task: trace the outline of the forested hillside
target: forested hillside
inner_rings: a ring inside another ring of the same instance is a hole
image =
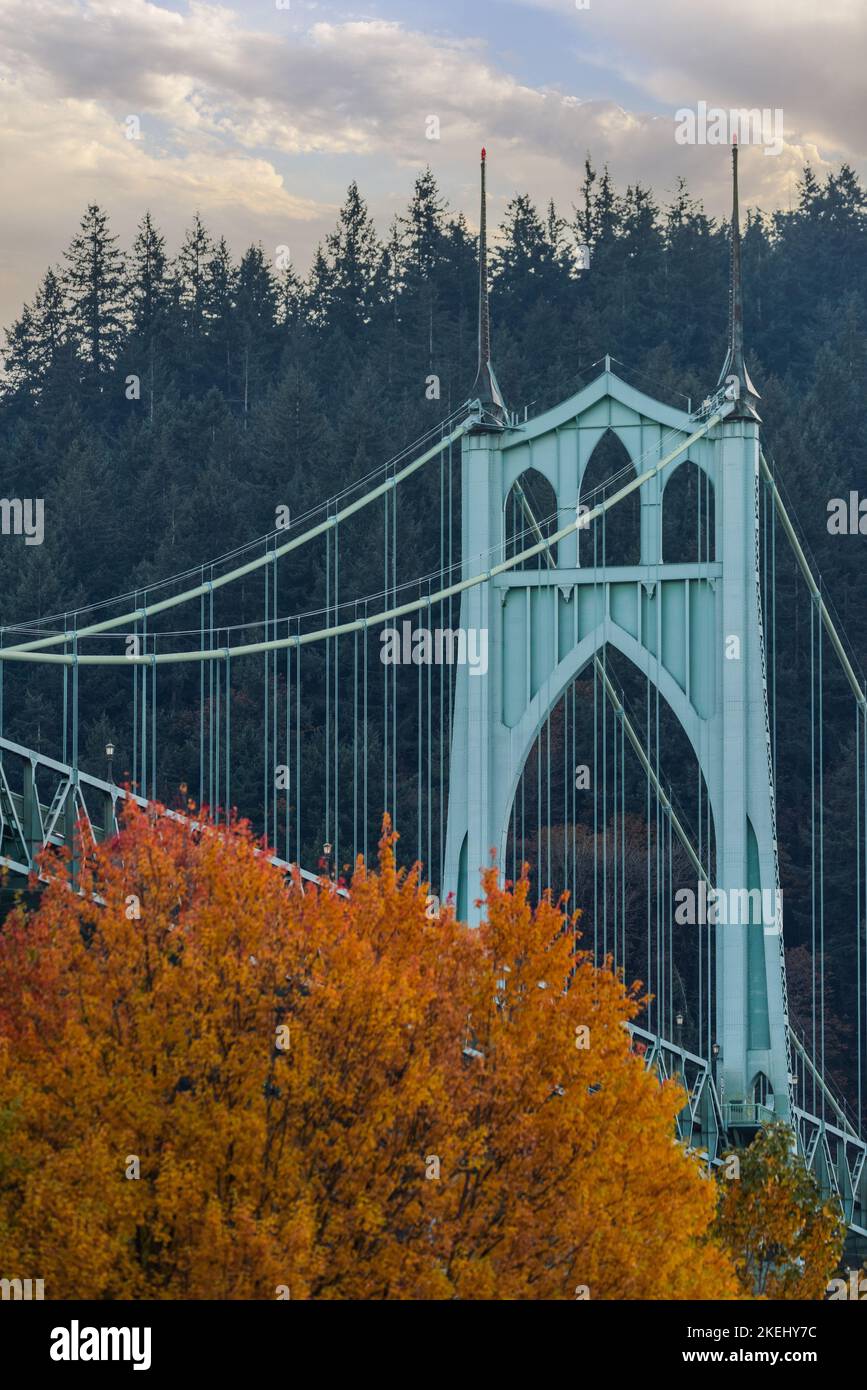
[[[476,369],[477,247],[463,214],[446,206],[428,169],[418,176],[407,211],[387,229],[375,229],[360,190],[352,183],[334,229],[308,269],[286,263],[286,248],[252,246],[240,255],[196,216],[179,249],[166,245],[156,209],[144,214],[132,247],[120,247],[106,209],[88,207],[60,265],[49,268],[8,333],[0,410],[0,492],[7,497],[45,497],[45,544],[29,547],[8,537],[0,541],[0,623],[17,622],[134,589],[201,563],[274,527],[275,506],[288,505],[295,516],[398,452],[468,398]],[[573,392],[606,352],[625,363],[622,373],[653,394],[693,405],[714,389],[725,352],[729,227],[708,217],[682,184],[668,202],[639,185],[623,191],[587,161],[570,209],[536,208],[523,193],[510,199],[492,256],[493,361],[507,403],[532,414]],[[867,194],[845,165],[822,182],[806,167],[792,210],[749,214],[743,242],[747,360],[761,398],[764,439],[860,665],[867,665],[864,569],[867,537],[828,534],[827,503],[867,484]],[[777,692],[780,830],[785,885],[795,891],[806,878],[811,850],[810,604],[781,561],[776,657],[787,673]],[[850,777],[855,743],[854,708],[841,681],[823,708],[823,812],[829,866],[826,907],[828,977],[852,971],[852,921],[835,921],[835,899],[851,882],[852,805],[838,789]],[[8,677],[4,734],[51,751],[56,710],[21,669]],[[406,525],[411,567],[423,574],[440,566],[439,529],[420,515]],[[382,588],[382,547],[375,537],[346,560],[356,595]],[[80,736],[84,764],[101,773],[100,751],[115,711],[87,706]],[[310,607],[324,600],[322,572],[298,560],[284,601]],[[161,765],[165,794],[189,773],[182,737]],[[792,946],[810,934],[807,906],[794,908]],[[836,1065],[848,1072],[844,1041]]]

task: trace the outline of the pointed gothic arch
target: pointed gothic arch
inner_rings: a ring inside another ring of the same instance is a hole
[[[541,537],[546,540],[558,530],[557,497],[551,482],[535,467],[526,468],[515,480],[505,499],[503,516],[504,558],[508,559],[538,543]],[[519,570],[543,570],[549,567],[548,554],[542,553],[514,567]],[[557,541],[550,545],[551,561],[557,563]]]
[[[520,779],[532,748],[552,711],[570,686],[590,668],[593,660],[607,645],[650,683],[651,690],[656,690],[685,736],[691,757],[702,763],[703,721],[672,675],[657,662],[645,646],[613,623],[595,628],[569,651],[527,703],[520,718],[510,732],[508,768],[501,768],[501,775],[508,780],[500,807],[500,819],[495,846],[500,864],[506,862],[505,851],[508,828]],[[712,826],[716,822],[717,810],[713,804],[714,789],[706,784]]]
[[[715,561],[715,494],[713,484],[705,470],[691,460],[685,460],[666,477],[662,496],[661,553],[663,563],[702,563]]]
[[[641,561],[641,500],[637,489],[602,518],[598,518],[579,532],[579,562],[581,567],[635,565]],[[636,476],[634,464],[623,442],[613,430],[608,428],[594,448],[581,479],[580,503],[591,508],[612,495]]]
[[[768,1076],[762,1071],[758,1071],[752,1081],[750,1089],[753,1101],[756,1104],[772,1110],[774,1106],[774,1092]]]
[[[627,704],[632,725],[644,744],[649,731],[651,756],[713,883],[716,863],[716,833],[710,794],[696,750],[678,709],[659,693],[660,722],[654,712],[648,731],[644,726],[644,689],[659,690],[654,673],[625,655],[620,639],[586,648],[581,666],[571,662],[555,685],[543,692],[533,719],[513,746],[513,777],[501,869],[507,879],[519,877],[523,863],[528,862],[533,901],[549,888],[554,901],[567,890],[571,908],[582,909],[581,934],[600,964],[608,955],[633,977],[641,978],[657,999],[640,1021],[696,1048],[706,1037],[714,1004],[707,982],[712,978],[715,929],[703,916],[697,869],[677,837],[664,805],[658,801],[621,721],[616,718],[594,663],[597,656]],[[681,919],[674,914],[675,892],[689,892],[693,911]],[[646,941],[656,933],[657,951],[648,975]],[[656,762],[653,748],[654,728],[662,731]],[[652,892],[648,896],[648,861],[652,864]]]

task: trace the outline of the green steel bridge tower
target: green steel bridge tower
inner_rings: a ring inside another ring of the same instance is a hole
[[[541,571],[511,570],[462,595],[461,628],[489,631],[489,679],[474,679],[466,666],[458,669],[445,885],[456,892],[460,915],[477,920],[472,888],[492,846],[505,863],[507,830],[519,778],[548,712],[575,678],[607,645],[619,649],[661,693],[681,724],[702,768],[717,836],[717,883],[729,902],[755,904],[747,890],[779,889],[773,783],[759,580],[760,422],[756,394],[744,361],[735,146],[730,339],[716,400],[703,423],[648,396],[618,378],[607,361],[602,375],[575,396],[525,424],[509,421],[491,364],[484,243],[481,260],[478,392],[482,407],[480,422],[462,442],[463,560],[466,576],[483,567],[485,557],[504,549],[506,502],[527,468],[544,475],[556,495],[558,520],[564,528],[574,519],[584,471],[601,436],[611,430],[632,458],[653,459],[640,495],[640,562],[631,566],[579,563],[577,530],[560,540],[555,564]],[[787,1120],[792,1114],[781,913],[770,924],[755,916],[717,933],[718,1077],[729,1115],[758,1099]],[[667,486],[687,455],[707,479],[716,499],[714,561],[666,565],[662,553],[662,517]]]

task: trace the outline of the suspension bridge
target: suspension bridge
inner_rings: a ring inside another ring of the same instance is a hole
[[[843,1210],[854,1255],[867,1254],[867,1180],[862,1097],[867,935],[867,695],[845,637],[784,500],[782,482],[761,444],[760,398],[745,366],[736,146],[734,150],[728,349],[716,390],[697,407],[654,399],[609,357],[571,398],[531,419],[508,410],[493,371],[488,293],[484,150],[481,167],[479,367],[471,397],[413,446],[333,497],[238,550],[141,590],[6,628],[0,634],[0,859],[14,884],[35,872],[44,846],[70,846],[74,857],[117,831],[124,799],[174,804],[166,813],[227,819],[233,807],[251,818],[277,864],[340,883],[359,854],[369,859],[387,810],[402,832],[401,850],[423,863],[433,901],[452,900],[461,919],[479,923],[478,873],[491,859],[512,879],[529,863],[533,892],[565,893],[581,910],[582,944],[646,987],[650,999],[632,1030],[634,1047],[661,1076],[680,1075],[688,1094],[678,1133],[713,1162],[775,1118],[788,1123],[804,1161]],[[813,825],[801,909],[811,918],[809,1007],[796,1024],[787,1001],[786,919],[777,831],[777,699],[778,553],[786,549],[810,606]],[[846,1095],[826,1064],[822,693],[832,676],[850,702],[854,728],[847,963],[854,1084]],[[26,690],[38,686],[53,718],[47,750],[5,736]],[[79,743],[87,708],[113,710],[102,776]],[[353,554],[377,546],[382,554],[382,588],[353,592]],[[424,525],[439,559],[421,576],[413,538]],[[303,594],[315,575],[325,598],[305,606]]]

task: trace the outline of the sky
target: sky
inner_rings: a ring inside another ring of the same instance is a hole
[[[305,275],[316,246],[333,226],[349,180],[356,178],[383,236],[409,199],[416,174],[429,164],[449,205],[477,226],[478,149],[488,149],[489,219],[496,224],[513,194],[527,191],[541,208],[553,197],[562,215],[571,216],[588,150],[597,169],[607,163],[618,187],[640,181],[666,202],[681,174],[712,215],[726,214],[730,159],[721,144],[683,143],[682,110],[757,108],[777,113],[777,152],[749,142],[741,155],[742,202],[768,210],[791,205],[805,161],[821,176],[845,160],[867,179],[867,0],[457,0],[380,0],[346,5],[319,0],[158,0],[0,0],[0,325],[10,325],[50,264],[59,263],[88,203],[100,203],[126,248],[145,209],[163,230],[173,255],[196,210],[214,234],[225,234],[236,257],[256,241],[272,256],[288,245],[297,271]]]

